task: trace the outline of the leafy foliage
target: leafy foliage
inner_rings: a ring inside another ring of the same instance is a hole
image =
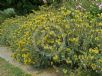
[[[57,3],[61,1],[62,0],[0,0],[0,5],[1,9],[0,7],[1,10],[8,8],[13,8],[17,11],[15,12],[20,15],[25,14],[31,12],[32,9],[38,10],[40,8],[38,7],[44,4],[48,4],[48,5],[54,2],[58,2]]]
[[[0,9],[3,10],[7,8],[13,8],[17,11],[15,12],[20,15],[25,14],[32,12],[31,10],[33,9],[38,10],[39,10],[39,6],[44,5],[44,4],[47,5],[51,5],[55,7],[57,10],[60,6],[64,5],[70,9],[72,8],[77,9],[84,11],[88,11],[92,13],[94,15],[98,14],[96,13],[101,13],[102,11],[102,10],[99,9],[99,5],[100,6],[102,1],[100,0],[1,0],[0,2],[0,6],[1,8]]]
[[[35,12],[26,16],[18,17],[7,20],[1,25],[1,33],[0,40],[4,43],[8,44],[11,48],[12,47],[14,54],[13,56],[16,60],[21,62],[25,64],[30,64],[34,66],[35,67],[60,67],[64,69],[62,70],[64,73],[68,73],[68,69],[76,69],[80,68],[85,71],[85,70],[90,71],[101,72],[102,70],[102,25],[102,21],[101,23],[102,18],[102,14],[98,14],[98,16],[94,18],[91,16],[93,15],[88,12],[81,12],[78,10],[68,10],[67,8],[63,7],[59,8],[61,9],[56,10],[48,8],[40,10],[41,11],[32,11]]]
[[[66,1],[62,4],[68,8],[69,9],[73,9],[71,8],[77,9],[81,11],[85,11],[89,12],[93,15],[96,16],[98,14],[102,13],[102,9],[101,5],[102,1],[100,0],[68,0]]]
[[[2,23],[6,18],[13,17],[17,14],[16,13],[13,8],[9,8],[7,9],[6,9],[2,11],[0,11],[0,23]]]

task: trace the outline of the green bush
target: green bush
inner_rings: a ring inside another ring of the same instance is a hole
[[[17,14],[16,13],[13,8],[8,8],[2,11],[0,9],[0,24],[7,18],[13,17]]]
[[[45,4],[49,5],[54,3],[58,4],[56,3],[60,3],[61,0],[0,0],[0,10],[3,10],[9,8],[14,8],[15,9],[17,14],[19,15],[23,15],[28,13],[33,11],[30,11],[33,9],[37,10],[40,8],[38,7]]]
[[[7,20],[5,20],[5,21],[1,26],[0,42],[5,43],[10,46],[13,50],[14,54],[13,56],[16,60],[25,64],[30,64],[34,66],[35,67],[40,67],[38,68],[44,67],[42,68],[49,67],[60,67],[65,74],[68,73],[68,69],[76,69],[80,68],[85,71],[90,71],[101,72],[102,70],[102,25],[102,14],[98,14],[98,16],[94,18],[93,19],[91,13],[85,12],[84,13],[77,10],[69,10],[64,7],[62,7],[58,10],[54,10],[48,8],[44,9],[44,8],[41,10],[33,13],[26,16],[18,17]]]
[[[84,12],[85,11],[89,12],[94,16],[98,16],[96,15],[102,13],[102,7],[101,6],[102,0],[67,0],[62,4],[65,6],[70,9],[75,8],[73,9],[77,9]]]
[[[0,3],[0,10],[3,10],[7,8],[14,8],[15,9],[17,14],[19,15],[23,15],[31,12],[33,11],[31,11],[32,9],[39,10],[39,6],[44,5],[45,4],[54,6],[56,9],[60,7],[62,5],[67,5],[65,6],[69,8],[69,9],[73,8],[76,9],[76,8],[83,11],[88,11],[92,13],[94,15],[96,15],[98,13],[102,13],[102,10],[99,9],[100,4],[101,6],[102,1],[100,0],[17,0],[19,1],[15,0],[1,0]]]

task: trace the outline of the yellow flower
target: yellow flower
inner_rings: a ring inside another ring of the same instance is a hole
[[[98,54],[99,52],[98,48],[93,48],[95,49],[90,48],[89,51],[91,53],[93,53]]]
[[[97,66],[95,65],[97,64],[91,64],[92,69],[95,70]]]
[[[19,46],[21,46],[25,44],[25,41],[23,40],[19,40],[21,41],[18,41]]]
[[[102,59],[97,60],[101,63],[102,63]]]
[[[22,54],[22,57],[27,58],[29,55],[30,54]]]
[[[25,32],[25,36],[29,36],[29,32],[27,32],[29,31]]]
[[[26,59],[24,59],[24,64],[27,64],[28,62],[28,60]]]
[[[73,42],[78,43],[78,38],[70,38],[69,41]]]
[[[57,61],[59,59],[58,55],[54,55],[53,58],[54,61]]]
[[[69,64],[73,62],[68,58],[67,60],[66,58],[66,63]]]
[[[69,71],[66,69],[64,69],[62,70],[64,74],[65,74]]]

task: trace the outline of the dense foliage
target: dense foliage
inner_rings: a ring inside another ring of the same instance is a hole
[[[0,11],[0,25],[6,18],[15,17],[16,13],[13,8],[10,8],[6,9],[2,10],[4,11]]]
[[[102,74],[102,4],[102,0],[0,0],[0,45],[6,45],[11,47],[13,51],[14,54],[12,55],[16,60],[25,64],[29,64],[35,67],[40,68],[45,68],[52,67],[56,69],[56,71],[60,70],[65,74],[71,76],[101,76]],[[39,7],[41,8],[38,7],[42,5],[45,4],[45,7]],[[23,15],[26,14],[25,16],[15,16],[18,15]],[[30,10],[34,9],[37,11],[32,11]],[[51,7],[47,6],[51,5]]]
[[[1,0],[0,3],[1,10],[8,8],[14,8],[18,15],[19,14],[25,14],[29,12],[27,11],[29,11],[35,7],[38,8],[36,7],[42,3],[38,0]]]
[[[57,2],[57,3],[61,1],[62,0],[0,0],[0,9],[2,10],[8,8],[14,8],[18,15],[19,14],[25,14],[31,12],[32,9],[34,9],[38,10],[38,7],[44,4],[50,5],[51,4]]]
[[[9,45],[13,50],[14,54],[13,56],[16,60],[25,64],[30,64],[34,66],[35,67],[40,67],[38,68],[45,67],[60,67],[64,69],[62,70],[65,74],[68,73],[68,70],[81,68],[81,70],[88,71],[102,72],[102,14],[98,14],[96,17],[92,17],[94,16],[88,12],[84,12],[84,13],[78,10],[68,10],[67,8],[63,7],[61,7],[61,8],[57,10],[46,8],[41,8],[41,10],[36,12],[37,11],[33,11],[33,13],[28,15],[19,17],[13,18],[6,20],[5,21],[0,27],[1,27],[0,34],[0,44],[2,44],[6,43],[6,45]]]
[[[51,5],[51,4],[55,7],[59,8],[60,6],[64,4],[65,6],[65,3],[68,8],[69,6],[69,9],[73,8],[82,10],[86,11],[84,10],[89,11],[93,14],[96,14],[102,12],[102,10],[98,9],[98,7],[102,7],[102,6],[100,6],[101,3],[99,2],[102,2],[102,0],[0,0],[0,10],[5,10],[3,9],[11,8],[15,9],[16,13],[20,15],[25,14],[31,12],[32,9],[34,9],[38,10],[39,8],[39,6],[46,4],[47,5]]]
[[[39,8],[41,5],[50,6],[50,5],[54,7],[55,9],[56,7],[56,10],[60,8],[60,7],[64,5],[69,9],[75,9],[80,10],[84,12],[87,11],[91,13],[92,15],[97,16],[97,14],[98,14],[102,13],[102,0],[0,0],[0,23],[4,22],[2,21],[9,17],[14,17],[14,15],[24,15],[30,13],[32,13],[32,9],[37,10],[39,10]]]

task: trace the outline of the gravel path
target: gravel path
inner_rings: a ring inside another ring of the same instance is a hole
[[[0,57],[4,59],[13,65],[20,68],[21,69],[25,72],[31,74],[33,76],[59,76],[54,70],[50,69],[45,70],[41,71],[39,71],[31,67],[32,66],[22,64],[16,61],[11,57],[12,53],[10,49],[11,48],[5,47],[0,47]]]

